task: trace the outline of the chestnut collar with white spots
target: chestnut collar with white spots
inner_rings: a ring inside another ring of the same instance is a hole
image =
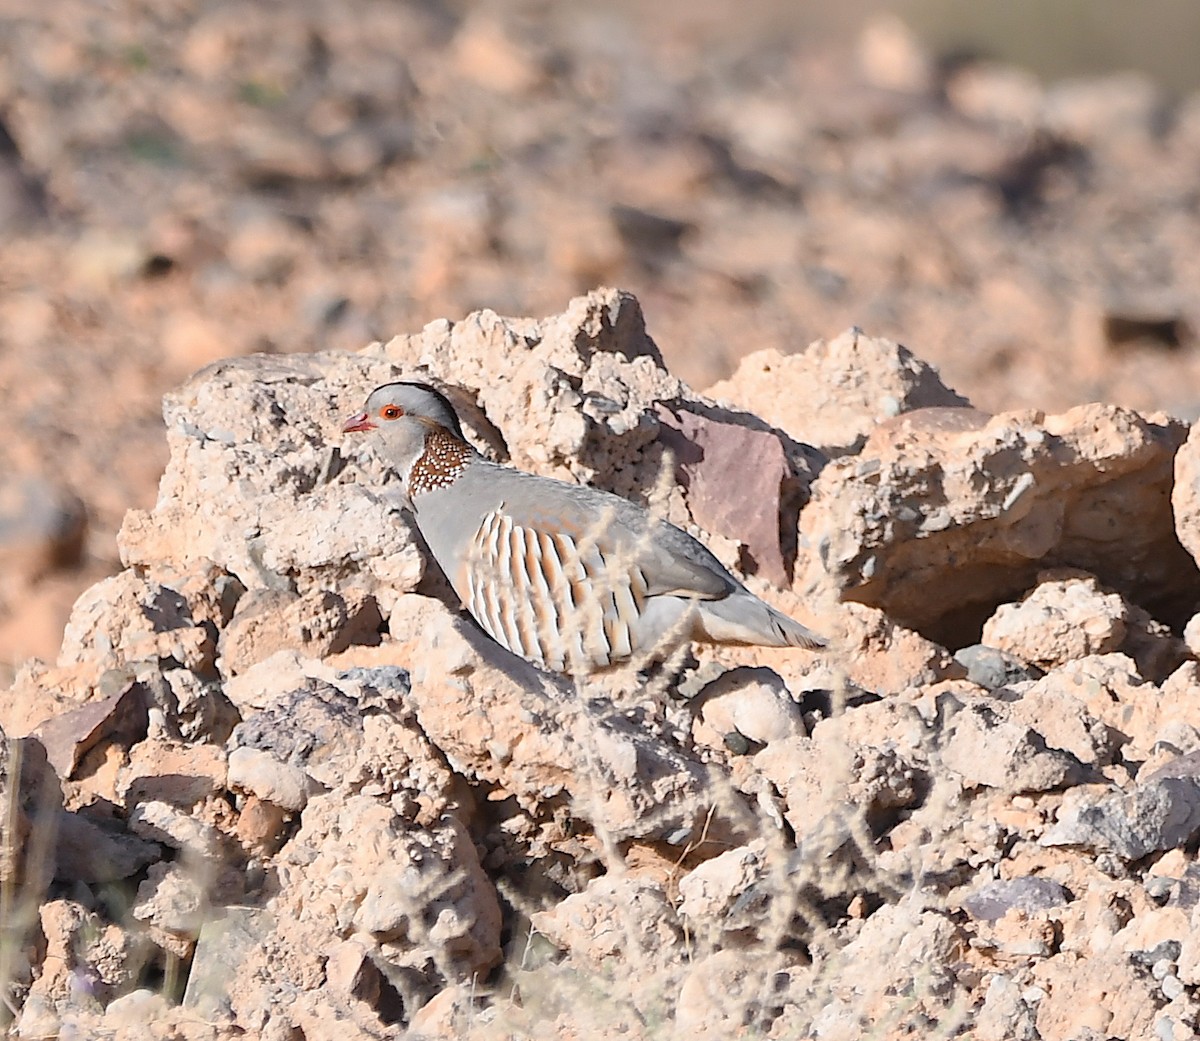
[[[455,436],[444,428],[438,427],[427,434],[423,451],[412,466],[408,481],[408,493],[411,498],[433,490],[449,487],[461,476],[475,453],[470,445]]]

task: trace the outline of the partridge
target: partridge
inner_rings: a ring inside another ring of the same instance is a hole
[[[421,383],[395,382],[373,390],[363,411],[344,424],[343,432],[370,432],[378,451],[400,479],[403,499],[428,547],[467,610],[490,637],[510,651],[549,671],[578,675],[628,660],[662,658],[684,640],[816,649],[826,641],[748,591],[698,540],[639,506],[607,492],[527,473],[486,460],[465,440],[454,408],[441,393]]]

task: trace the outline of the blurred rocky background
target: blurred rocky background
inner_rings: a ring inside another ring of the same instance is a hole
[[[170,3],[8,0],[0,10],[0,373],[6,405],[0,423],[0,663],[56,654],[68,608],[84,587],[118,568],[114,537],[126,508],[149,508],[167,457],[160,398],[202,364],[231,355],[350,349],[484,306],[509,315],[557,314],[575,293],[606,283],[635,291],[672,372],[701,390],[729,375],[741,355],[768,347],[788,354],[854,325],[905,343],[978,407],[1060,409],[1095,399],[1194,419],[1200,399],[1197,171],[1200,166],[1200,102],[1191,53],[1200,14],[1190,3],[1035,3],[853,2],[806,13],[781,0],[727,3],[481,3],[302,0],[286,5],[176,0]]]

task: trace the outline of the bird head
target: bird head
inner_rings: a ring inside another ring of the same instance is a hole
[[[439,392],[428,385],[412,382],[394,382],[377,387],[368,397],[363,411],[349,419],[342,428],[344,433],[361,432],[369,433],[374,441],[376,449],[406,482],[413,466],[424,452],[429,434],[442,429],[461,441],[465,441],[458,418],[450,402]]]

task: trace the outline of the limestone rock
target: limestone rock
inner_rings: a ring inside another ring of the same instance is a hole
[[[1064,750],[1049,748],[1041,735],[1034,730],[1010,719],[999,707],[978,700],[955,706],[949,698],[946,703],[949,722],[942,740],[941,759],[944,765],[958,774],[969,784],[980,784],[1014,794],[1045,791],[1078,783],[1085,775],[1082,765],[1074,756]]]
[[[819,340],[800,353],[785,355],[774,349],[755,352],[744,357],[731,377],[708,388],[707,395],[753,412],[794,439],[815,446],[834,456],[857,449],[878,424],[918,409],[963,409],[962,414],[948,413],[947,423],[984,422],[987,417],[970,409],[969,402],[945,386],[934,369],[921,361],[904,347],[889,340],[870,337],[853,328],[829,341]]]
[[[1147,679],[1160,680],[1178,665],[1186,652],[1180,641],[1141,610],[1118,595],[1103,591],[1093,576],[1080,572],[1060,570],[1041,573],[1036,587],[1018,604],[1002,604],[984,626],[984,641],[1045,669],[1087,655],[1124,651],[1137,659],[1140,671]]]
[[[739,903],[753,886],[760,885],[767,876],[768,868],[765,844],[760,841],[721,854],[693,869],[679,883],[679,913],[689,920],[690,931],[699,936],[712,936],[724,928],[737,928],[744,924],[736,913]]]
[[[207,897],[200,877],[194,869],[190,870],[180,863],[158,863],[149,869],[146,880],[139,885],[136,902],[131,910],[134,918],[148,922],[150,936],[156,944],[178,957],[187,957],[191,953],[194,942],[207,915]]]
[[[308,591],[336,587],[341,593],[388,600],[416,584],[424,567],[409,528],[395,509],[382,509],[346,479],[337,445],[341,441],[339,420],[363,395],[363,388],[393,378],[391,367],[358,359],[319,355],[283,358],[263,357],[214,364],[198,373],[163,405],[173,459],[161,483],[156,510],[128,514],[119,541],[126,565],[166,565],[185,572],[207,559],[237,578],[245,588]]]
[[[804,732],[800,709],[779,676],[766,669],[746,668],[728,670],[704,687],[691,702],[698,715],[692,731],[696,741],[719,748],[730,735],[736,734],[757,745],[764,745],[776,740],[783,740]]]
[[[598,969],[619,953],[644,961],[657,962],[682,958],[683,933],[662,887],[648,880],[633,878],[618,879],[605,876],[591,882],[583,892],[569,896],[550,911],[538,912],[531,917],[532,925],[554,945]]]
[[[242,598],[229,624],[222,632],[219,648],[221,670],[232,676],[283,649],[294,649],[307,657],[321,658],[338,653],[355,644],[375,645],[379,642],[378,632],[382,622],[374,599],[351,601],[331,590],[313,590],[302,596],[283,590],[267,589],[255,591]]]
[[[140,578],[131,569],[98,583],[79,598],[65,632],[58,663],[63,666],[88,662],[102,669],[113,669],[141,661],[173,661],[199,672],[211,673],[214,667],[216,630],[209,619],[193,617],[192,605],[177,591],[160,583]]]
[[[459,822],[449,815],[432,828],[419,828],[369,796],[322,795],[310,800],[302,814],[300,831],[279,856],[286,887],[278,908],[281,913],[313,916],[329,933],[348,932],[360,936],[384,963],[427,976],[423,988],[439,989],[442,980],[462,980],[486,971],[499,961],[500,914],[494,891],[479,864],[473,844]]]
[[[1164,504],[1179,426],[1098,405],[1049,419],[1033,413],[989,418],[966,407],[900,347],[854,334],[770,364],[819,388],[811,426],[799,427],[782,383],[761,401],[782,411],[766,418],[713,404],[667,374],[630,296],[599,290],[550,319],[504,319],[487,311],[353,354],[263,358],[212,365],[167,401],[172,456],[154,509],[130,515],[121,538],[129,568],[78,599],[58,665],[26,667],[0,707],[31,739],[3,847],[8,883],[39,899],[53,875],[71,900],[50,903],[10,949],[18,1033],[225,1041],[226,1036],[493,1039],[498,1031],[533,1036],[587,1033],[722,1038],[736,1031],[854,1037],[894,1021],[911,1034],[962,1010],[982,1037],[1081,1036],[1086,1029],[1145,1032],[1145,1017],[1120,995],[1158,1003],[1155,1031],[1197,1023],[1195,930],[1200,667],[1172,631],[1194,614],[1195,567],[1174,539]],[[431,570],[369,450],[343,460],[339,424],[376,382],[427,378],[447,390],[480,451],[536,471],[613,488],[692,526],[757,589],[800,576],[777,600],[835,638],[829,652],[803,658],[772,648],[705,648],[642,676],[622,671],[572,682],[542,674],[480,634]],[[303,262],[303,251],[247,234],[236,261],[257,278]],[[191,965],[182,1010],[138,989],[147,962]],[[111,885],[140,880],[131,911],[113,922]],[[488,198],[460,219],[464,235],[486,237]],[[668,234],[646,211],[627,235]],[[799,436],[840,457],[808,488],[822,455]],[[1063,995],[1074,987],[1094,995],[1083,1013]],[[47,786],[50,824],[29,799]],[[870,602],[832,606],[840,591]]]
[[[901,623],[951,645],[976,642],[983,621],[997,605],[1031,588],[1038,573],[1051,567],[1079,567],[1162,621],[1183,623],[1198,586],[1196,566],[1178,543],[1169,506],[1175,454],[1185,433],[1178,421],[1140,415],[1109,406],[1088,404],[1058,416],[1024,413],[1000,414],[972,428],[948,428],[920,411],[876,430],[858,455],[831,463],[823,470],[801,519],[801,534],[817,551],[802,579],[803,588],[816,590],[831,582],[844,597],[881,608]]]

